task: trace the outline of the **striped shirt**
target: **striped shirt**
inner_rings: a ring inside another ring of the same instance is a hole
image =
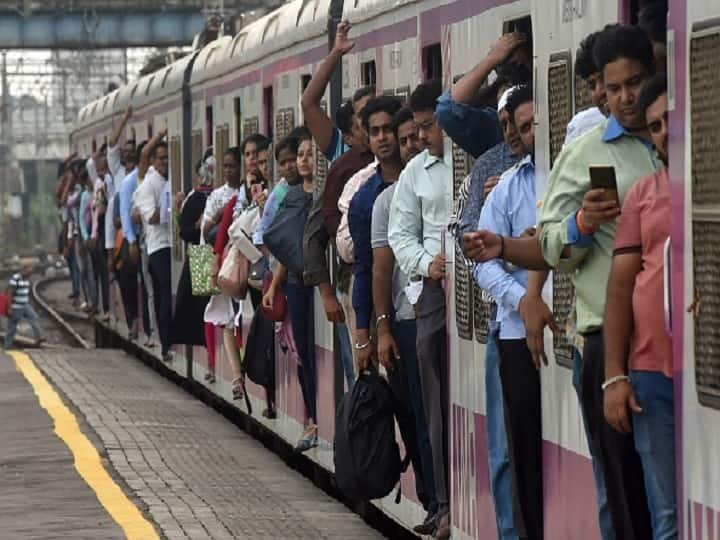
[[[21,308],[28,304],[29,302],[30,282],[19,273],[14,275],[13,275],[9,282],[9,286],[12,290],[12,309]]]

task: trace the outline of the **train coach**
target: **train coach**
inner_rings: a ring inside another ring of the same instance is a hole
[[[540,194],[573,114],[589,106],[589,95],[573,73],[574,55],[581,38],[611,22],[635,22],[638,6],[637,0],[345,0],[293,0],[230,36],[209,43],[205,48],[83,107],[70,143],[82,155],[88,155],[103,142],[128,105],[135,110],[124,137],[142,141],[163,123],[167,124],[170,155],[170,178],[174,192],[190,187],[192,166],[211,143],[218,157],[250,133],[259,132],[277,140],[302,122],[301,95],[328,49],[328,20],[350,19],[355,48],[344,57],[340,75],[331,83],[323,104],[332,111],[362,85],[374,84],[379,92],[407,96],[418,82],[439,77],[446,88],[481,59],[500,34],[518,28],[532,35],[536,113],[536,161]],[[678,507],[683,539],[712,540],[720,536],[720,410],[720,338],[716,329],[720,315],[720,252],[718,248],[720,195],[715,131],[720,123],[718,76],[720,72],[720,4],[697,0],[675,0],[669,4],[668,61],[670,113],[670,170],[672,182],[672,233],[666,256],[666,316],[673,335],[677,432]],[[497,538],[487,465],[484,370],[486,309],[466,267],[456,258],[449,284],[448,335],[451,357],[451,506],[454,538]],[[541,370],[545,517],[546,539],[599,539],[592,468],[572,376],[572,356],[566,339],[548,334],[545,341],[550,365]],[[331,471],[335,408],[343,390],[343,373],[334,353],[333,331],[322,310],[316,308],[315,343],[317,357],[320,446],[306,455]],[[294,442],[302,431],[303,404],[293,364],[277,347],[276,367],[278,419],[261,421],[287,441]],[[403,476],[403,496],[399,505],[390,497],[373,503],[408,529],[425,515],[414,494],[411,470]],[[560,322],[567,316],[573,292],[567,275],[556,274],[543,292]],[[181,376],[201,380],[208,366],[203,348],[175,350],[182,360],[172,363]],[[220,356],[218,381],[212,391],[232,403],[229,367]],[[471,160],[457,148],[452,148],[455,189],[468,171]],[[177,281],[183,258],[183,245],[174,231],[173,276]],[[265,392],[249,383],[253,409],[262,410]],[[323,178],[327,165],[319,151],[316,160],[317,177]],[[248,322],[252,308],[245,302]]]

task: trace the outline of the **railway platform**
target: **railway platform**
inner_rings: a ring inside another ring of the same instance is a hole
[[[0,527],[3,538],[123,538],[148,539],[317,538],[367,539],[383,537],[353,512],[320,489],[223,416],[123,351],[104,349],[30,350],[0,354],[0,418],[6,435],[0,440],[0,476],[5,487],[0,495]]]

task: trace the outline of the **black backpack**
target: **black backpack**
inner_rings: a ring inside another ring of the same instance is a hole
[[[361,374],[350,392],[344,395],[339,404],[335,429],[334,452],[335,477],[339,489],[349,498],[357,500],[370,500],[386,497],[399,482],[401,473],[407,468],[408,459],[401,461],[399,448],[395,436],[394,410],[392,393],[387,381],[376,372]]]
[[[275,388],[275,364],[274,360],[275,338],[275,332],[274,323],[265,317],[263,309],[257,308],[254,314],[246,341],[245,352],[242,364],[242,370],[252,382],[270,390]]]

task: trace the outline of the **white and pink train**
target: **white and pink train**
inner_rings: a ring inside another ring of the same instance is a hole
[[[696,0],[670,1],[668,47],[672,196],[672,239],[668,253],[667,306],[674,339],[679,494],[682,537],[691,540],[720,539],[720,266],[720,66],[720,3]],[[191,165],[211,143],[219,154],[256,130],[277,139],[303,120],[300,102],[303,89],[328,50],[327,24],[331,7],[338,9],[338,0],[294,0],[242,29],[236,36],[217,39],[202,50],[82,108],[70,145],[85,157],[106,138],[124,110],[131,104],[135,110],[125,135],[143,141],[159,124],[167,123],[171,158],[170,177],[175,192],[190,184]],[[423,79],[441,77],[447,86],[484,56],[499,34],[521,19],[532,24],[537,115],[536,152],[538,166],[547,173],[556,144],[573,112],[587,105],[587,97],[573,77],[573,57],[581,38],[611,22],[631,22],[637,9],[637,0],[344,0],[343,17],[351,20],[356,47],[344,58],[340,97],[347,98],[361,85],[374,83],[381,92],[406,94]],[[449,342],[451,353],[452,447],[451,451],[453,538],[496,538],[495,521],[489,489],[485,424],[484,346],[472,320],[480,317],[469,287],[450,283]],[[591,463],[563,343],[546,340],[551,363],[542,372],[545,504],[545,537],[554,540],[599,539]],[[338,365],[333,352],[333,332],[318,304],[316,326],[320,447],[306,455],[331,470]],[[303,406],[294,366],[279,352],[276,359],[278,420],[260,420],[292,444],[302,430]],[[405,474],[402,503],[396,505],[391,497],[376,502],[381,510],[408,527],[421,521],[424,513],[414,497],[412,471]],[[176,350],[185,361],[174,361],[174,370],[201,381],[207,367],[204,349]],[[549,283],[546,296],[560,314],[568,304],[562,279]],[[230,370],[221,356],[215,392],[231,403]],[[173,275],[178,278],[184,249],[175,236]],[[263,409],[264,391],[250,385],[255,410]],[[456,178],[466,173],[467,159],[455,152]],[[318,160],[318,174],[324,174],[324,163]]]

